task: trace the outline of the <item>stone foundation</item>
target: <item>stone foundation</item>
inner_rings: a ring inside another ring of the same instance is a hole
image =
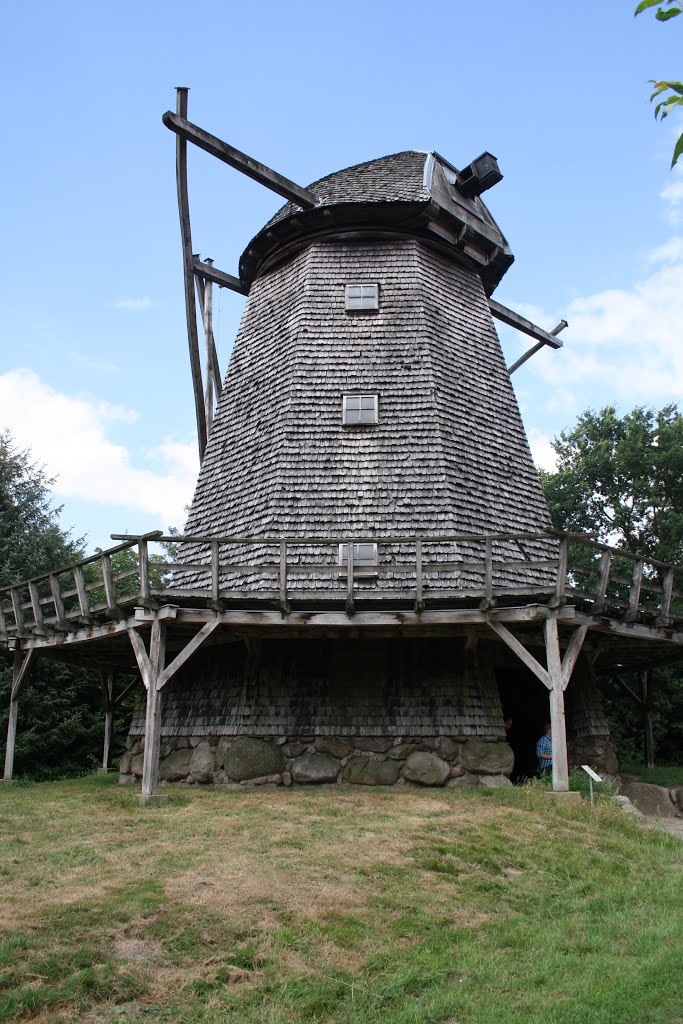
[[[305,785],[326,783],[383,786],[401,785],[407,782],[428,786],[474,786],[497,787],[511,784],[507,777],[513,766],[513,752],[507,743],[466,736],[404,737],[352,737],[320,736],[258,737],[195,736],[169,738],[162,741],[160,756],[160,782],[171,783],[228,785]],[[128,737],[128,748],[119,765],[121,784],[132,783],[142,777],[144,738]]]

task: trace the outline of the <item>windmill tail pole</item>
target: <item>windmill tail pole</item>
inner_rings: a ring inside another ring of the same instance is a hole
[[[200,460],[203,458],[207,442],[207,432],[204,397],[204,390],[198,340],[191,230],[187,178],[187,141],[179,135],[176,135],[176,177],[180,226],[183,256],[184,284],[188,341],[190,362],[196,417],[198,443]],[[177,87],[176,92],[178,117],[187,118],[188,91],[187,87]]]

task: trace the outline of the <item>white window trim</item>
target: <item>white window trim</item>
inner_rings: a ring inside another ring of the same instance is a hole
[[[364,281],[362,282],[351,282],[346,284],[345,289],[345,308],[346,312],[354,313],[375,312],[379,310],[379,283]],[[374,303],[371,305],[350,305],[350,297],[349,292],[351,288],[374,289]]]
[[[352,394],[346,394],[342,396],[342,426],[349,428],[360,428],[378,424],[378,394],[354,393]],[[370,398],[374,400],[373,419],[369,420],[354,422],[348,422],[347,417],[347,403],[348,399],[364,399]]]
[[[378,577],[375,567],[379,564],[378,545],[373,542],[354,542],[354,557],[353,574],[354,578],[363,577]],[[373,549],[372,556],[373,559],[371,564],[365,563],[359,566],[356,561],[356,553],[360,543],[369,546],[371,545]],[[348,546],[347,543],[340,543],[338,553],[338,563],[341,569],[339,574],[339,578],[347,578],[346,563],[344,558],[345,550]]]

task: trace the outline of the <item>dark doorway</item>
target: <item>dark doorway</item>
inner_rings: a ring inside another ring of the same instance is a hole
[[[512,719],[512,727],[508,735],[508,741],[515,755],[515,761],[511,780],[518,783],[537,774],[537,761],[535,750],[537,740],[543,734],[545,725],[549,720],[549,698],[548,691],[536,677],[522,666],[507,666],[503,669],[497,669],[496,674],[504,717]]]

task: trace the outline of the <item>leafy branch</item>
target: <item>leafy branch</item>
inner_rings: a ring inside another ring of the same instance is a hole
[[[655,118],[663,121],[673,109],[683,104],[683,83],[675,81],[664,81],[650,80],[655,87],[650,97],[650,103],[668,93],[670,94],[656,104],[654,112]],[[650,8],[656,7],[656,19],[662,22],[668,21],[683,13],[683,0],[649,0],[641,0],[634,12],[635,17]],[[683,152],[683,132],[675,144],[671,166],[673,168]]]

